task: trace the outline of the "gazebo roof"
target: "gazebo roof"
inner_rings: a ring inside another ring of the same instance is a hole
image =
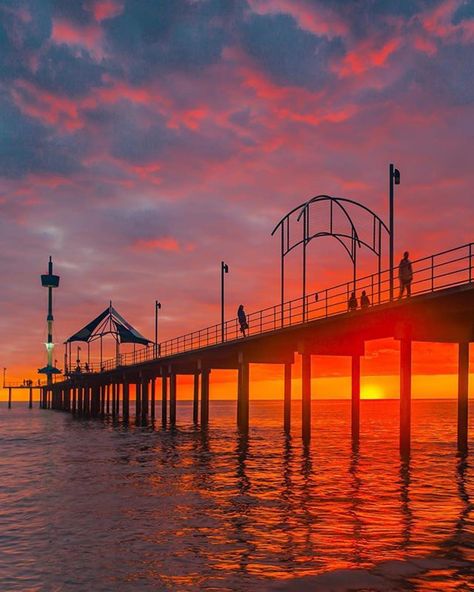
[[[109,307],[100,314],[80,330],[68,338],[67,342],[73,342],[77,341],[90,342],[107,334],[112,334],[119,343],[133,343],[147,345],[153,342],[142,335],[122,317],[110,303]]]

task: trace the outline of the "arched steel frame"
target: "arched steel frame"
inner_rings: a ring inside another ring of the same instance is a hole
[[[272,237],[280,228],[281,244],[281,316],[283,324],[285,295],[285,256],[302,244],[302,284],[303,322],[306,317],[306,278],[307,246],[313,239],[327,236],[335,238],[344,248],[348,254],[353,264],[353,283],[355,292],[357,279],[357,249],[363,247],[367,248],[377,256],[378,264],[378,296],[380,300],[380,284],[382,245],[382,234],[384,230],[390,238],[390,230],[379,216],[369,208],[351,199],[322,194],[311,198],[304,203],[294,208],[281,219],[272,231]],[[349,206],[358,208],[369,214],[372,218],[372,239],[371,243],[365,241],[360,238],[353,220],[347,208]],[[310,223],[311,205],[329,202],[330,206],[329,219],[329,229],[310,234]],[[339,232],[334,229],[334,220],[335,210],[342,212],[349,225],[349,233]],[[296,215],[296,222],[302,221],[302,237],[292,243],[290,239],[290,219]],[[351,242],[348,247],[347,240]]]

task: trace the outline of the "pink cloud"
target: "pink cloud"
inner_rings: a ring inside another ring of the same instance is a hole
[[[334,12],[327,8],[320,5],[316,6],[306,1],[295,2],[294,0],[249,0],[249,4],[253,12],[260,15],[281,13],[288,14],[295,20],[300,28],[315,35],[330,38],[347,34],[347,25]]]
[[[123,12],[124,4],[123,0],[122,1],[112,0],[95,0],[91,7],[92,12],[96,21],[101,22],[108,19],[113,18],[119,15]]]
[[[86,48],[91,54],[99,58],[103,57],[103,53],[102,46],[103,36],[101,27],[97,24],[87,25],[79,25],[68,20],[60,18],[54,18],[51,36],[52,41],[57,44],[63,44],[73,46],[78,46]]]
[[[431,10],[427,9],[423,14],[418,17],[424,30],[429,34],[449,43],[471,43],[474,39],[474,22],[471,18],[455,24],[451,21],[455,12],[462,4],[462,0],[447,0]]]
[[[340,63],[334,67],[335,71],[342,77],[349,76],[360,75],[373,68],[379,68],[384,66],[388,59],[401,45],[401,39],[393,38],[379,46],[375,46],[372,40],[363,41],[353,49],[349,50]]]
[[[181,250],[180,245],[176,239],[172,237],[159,237],[161,238],[147,239],[138,239],[133,245],[133,249],[139,251],[153,251],[158,250],[170,252],[177,252]]]

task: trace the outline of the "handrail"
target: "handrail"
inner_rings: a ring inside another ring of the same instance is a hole
[[[390,302],[390,274],[387,268],[379,273],[375,273],[314,292],[306,296],[304,304],[302,297],[297,298],[247,314],[248,329],[247,336],[253,336],[263,334],[348,312],[347,302],[354,288],[359,294],[363,289],[367,293],[372,307]],[[413,271],[413,280],[411,286],[412,295],[428,293],[459,285],[472,283],[474,279],[474,242],[466,244],[412,261]],[[181,353],[197,350],[242,339],[237,317],[224,322],[224,341],[221,336],[221,324],[216,324],[172,338],[158,344],[158,356],[155,356],[155,347],[148,347],[107,360],[101,366],[90,364],[89,371],[94,373],[112,370],[116,368],[164,358]],[[454,258],[445,259],[453,253],[457,253]]]

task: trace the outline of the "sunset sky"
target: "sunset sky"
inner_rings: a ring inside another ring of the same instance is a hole
[[[279,302],[279,242],[269,234],[282,215],[311,196],[323,193],[359,200],[387,219],[387,166],[394,161],[403,179],[396,195],[396,259],[407,248],[414,259],[473,240],[474,2],[455,0],[397,1],[277,0],[0,0],[0,256],[3,279],[0,295],[2,343],[0,361],[11,379],[37,376],[36,369],[45,364],[46,296],[38,275],[45,273],[49,254],[62,281],[55,295],[55,341],[59,344],[103,310],[110,302],[145,335],[153,340],[154,300],[161,300],[160,334],[163,339],[219,322],[220,261],[227,261],[227,317],[233,317],[240,302],[250,311]],[[414,344],[415,395],[455,395],[456,347]],[[367,397],[397,395],[398,344],[391,341],[369,344],[362,368],[366,377],[363,392]],[[350,278],[351,268],[341,250],[324,240],[311,243],[310,289],[319,290]],[[315,391],[320,395],[347,396],[349,360],[314,358]],[[253,367],[253,396],[281,397],[281,368]],[[215,373],[218,396],[234,396],[233,375]],[[288,297],[297,297],[299,282],[295,275]],[[56,355],[62,368],[62,345]]]

